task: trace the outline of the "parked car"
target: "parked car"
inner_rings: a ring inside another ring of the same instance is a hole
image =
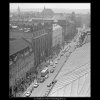
[[[55,60],[55,64],[58,64],[57,60],[56,62]]]
[[[44,78],[40,78],[39,81],[41,83],[42,83],[46,80]]]
[[[51,60],[50,62],[50,66],[53,66],[53,62]]]
[[[29,92],[26,92],[25,96],[28,97],[31,95],[31,91],[27,91]]]
[[[47,87],[51,87],[52,83],[51,83],[47,85]]]
[[[47,87],[50,87],[58,81],[56,80],[52,81],[49,85],[48,83]]]
[[[55,68],[57,66],[55,65],[52,67]]]
[[[45,77],[46,80],[49,76],[49,75],[48,73]]]
[[[51,68],[50,73],[53,73],[54,71],[54,69],[52,69]]]
[[[40,85],[37,83],[36,83],[34,84],[34,88],[36,88]]]
[[[57,81],[57,80],[55,80],[51,82],[53,83],[51,84],[55,84]]]

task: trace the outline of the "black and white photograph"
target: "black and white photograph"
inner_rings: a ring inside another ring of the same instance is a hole
[[[90,55],[91,49],[91,3],[9,3],[9,97],[11,98],[15,98],[19,97],[24,98],[29,97],[27,98],[38,97],[91,97],[91,71],[90,62],[91,53]]]

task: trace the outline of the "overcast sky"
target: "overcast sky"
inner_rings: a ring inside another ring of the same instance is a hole
[[[43,9],[45,5],[46,9],[47,8],[55,9],[56,8],[71,9],[90,9],[90,3],[10,3],[10,9],[16,10],[18,7],[18,6],[22,9],[31,9],[38,8]]]

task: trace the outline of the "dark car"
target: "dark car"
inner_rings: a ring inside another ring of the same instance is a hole
[[[59,56],[63,56],[63,52],[62,54]]]
[[[57,80],[55,80],[51,82],[53,83],[51,84],[55,84],[57,81]]]
[[[48,83],[47,87],[51,87],[53,85],[58,81],[56,80],[52,81],[49,85]]]

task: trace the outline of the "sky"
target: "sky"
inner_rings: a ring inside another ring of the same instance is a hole
[[[32,9],[36,8],[43,9],[45,5],[45,8],[49,8],[53,9],[57,8],[62,9],[60,8],[65,9],[90,9],[90,3],[10,3],[10,9],[12,10],[16,10],[18,7],[19,5],[20,9]]]

